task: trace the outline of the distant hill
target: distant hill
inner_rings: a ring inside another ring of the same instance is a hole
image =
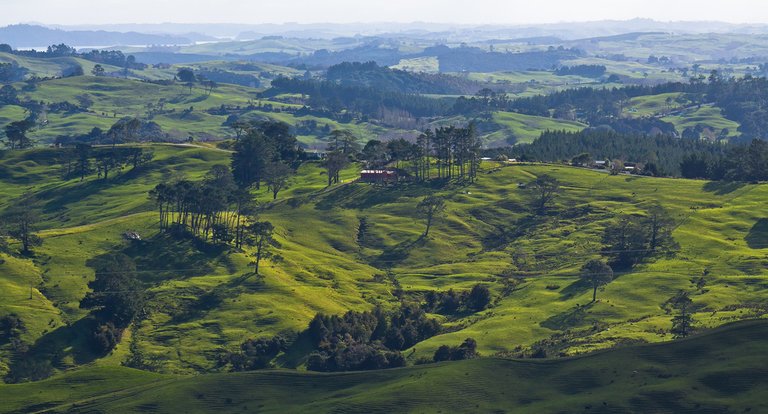
[[[147,34],[135,32],[113,32],[100,30],[96,31],[85,30],[69,31],[34,25],[26,25],[20,24],[0,28],[0,43],[6,43],[15,48],[44,47],[48,45],[64,43],[73,46],[98,46],[168,44],[181,45],[194,43],[190,38],[172,35],[165,35]]]

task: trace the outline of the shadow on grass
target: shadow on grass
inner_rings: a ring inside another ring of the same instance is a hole
[[[372,265],[378,268],[392,268],[408,258],[412,249],[422,246],[426,244],[427,239],[422,234],[418,239],[411,241],[411,240],[402,242],[385,250],[377,258],[372,261]]]
[[[105,190],[116,188],[138,178],[150,170],[146,168],[141,168],[137,170],[131,169],[124,172],[112,172],[109,179],[103,179],[88,177],[86,180],[75,185],[70,185],[44,190],[37,194],[36,198],[40,200],[47,200],[42,206],[42,213],[47,214],[53,214],[59,212],[63,209],[67,210],[67,205],[80,203],[84,200]]]
[[[132,243],[121,252],[128,255],[135,261],[140,280],[146,283],[151,283],[171,279],[187,278],[209,274],[213,272],[216,264],[222,264],[232,271],[233,265],[225,253],[229,250],[227,246],[210,244],[194,238],[176,237],[168,234],[162,233],[150,239]],[[86,263],[91,267],[98,266],[99,256]]]
[[[757,221],[749,231],[749,233],[745,236],[745,240],[750,248],[755,249],[763,249],[768,248],[768,219],[762,218]]]
[[[30,373],[24,372],[30,365],[35,366],[29,362],[50,362],[51,366],[62,369],[67,369],[69,364],[64,360],[71,358],[72,362],[77,365],[87,364],[105,355],[94,351],[92,342],[93,334],[98,323],[93,318],[87,317],[67,326],[62,326],[40,337],[29,349],[26,353],[10,365],[9,378],[17,378],[22,379],[27,378]]]
[[[531,214],[520,219],[509,225],[500,225],[496,226],[496,230],[481,239],[483,249],[487,251],[500,250],[504,248],[517,239],[524,236],[546,221],[545,217]]]
[[[593,289],[592,285],[587,281],[580,279],[578,279],[565,288],[560,291],[560,300],[563,301],[572,299],[573,297],[581,295]]]
[[[583,306],[578,306],[565,312],[553,316],[540,323],[540,326],[550,329],[563,331],[583,325],[587,315],[587,311],[595,305],[591,302]]]
[[[723,195],[731,193],[745,186],[745,183],[741,182],[712,181],[708,182],[702,187],[704,191],[713,193],[717,195]]]

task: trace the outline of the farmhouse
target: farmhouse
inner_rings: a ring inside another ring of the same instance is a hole
[[[377,169],[375,170],[362,170],[360,174],[360,181],[362,182],[382,184],[396,183],[398,179],[397,172],[392,170]]]

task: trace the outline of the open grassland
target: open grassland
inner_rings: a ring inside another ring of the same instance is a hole
[[[662,120],[673,123],[678,131],[682,131],[688,128],[693,128],[700,126],[712,130],[715,136],[719,136],[727,129],[726,136],[731,138],[739,135],[738,134],[739,123],[726,118],[722,114],[720,109],[711,105],[704,105],[699,108],[690,108],[685,110],[679,114],[663,117]]]
[[[759,357],[767,347],[768,324],[762,321],[736,324],[702,335],[668,344],[632,347],[576,358],[557,360],[510,360],[490,358],[381,371],[337,374],[312,374],[287,371],[272,371],[180,377],[152,374],[125,368],[86,368],[38,383],[0,386],[5,401],[1,412],[68,412],[73,413],[128,412],[276,412],[411,412],[428,413],[451,412],[577,412],[622,413],[639,412],[713,413],[732,412],[761,412],[768,409],[764,394],[768,369],[765,359]]]
[[[129,79],[87,76],[41,81],[34,91],[20,92],[20,99],[28,99],[50,103],[67,101],[77,105],[77,97],[85,97],[93,101],[87,112],[67,113],[57,113],[43,112],[35,129],[29,133],[30,138],[41,144],[51,143],[59,135],[86,134],[96,127],[106,130],[121,117],[135,117],[156,122],[174,140],[185,140],[190,136],[197,140],[218,140],[234,136],[234,132],[226,125],[227,115],[211,114],[209,110],[219,108],[223,105],[242,107],[241,116],[248,118],[280,120],[292,125],[309,120],[316,121],[320,127],[328,125],[333,129],[349,129],[364,142],[388,131],[378,126],[363,122],[343,124],[329,119],[311,116],[296,116],[279,110],[299,105],[260,99],[256,96],[260,90],[236,85],[222,84],[209,93],[197,84],[190,89],[182,84],[160,85]],[[23,119],[26,115],[19,106],[2,106],[0,110],[0,125]],[[324,137],[317,135],[301,136],[301,142],[311,147],[322,146]],[[271,105],[274,111],[244,110],[250,105]],[[148,105],[155,105],[151,114]],[[162,104],[162,111],[156,107]]]
[[[157,215],[146,193],[157,183],[177,177],[200,178],[212,165],[229,163],[227,151],[180,146],[154,145],[155,160],[142,170],[121,172],[106,180],[60,180],[56,149],[6,152],[0,162],[0,208],[7,208],[27,192],[38,196],[35,208],[42,214],[41,233],[44,243],[31,258],[4,253],[0,267],[1,313],[17,313],[29,328],[23,339],[61,369],[93,362],[114,366],[127,358],[131,342],[152,369],[171,374],[216,371],[220,354],[235,349],[245,339],[300,332],[317,312],[333,313],[397,306],[396,290],[403,299],[417,301],[429,290],[468,289],[479,282],[490,286],[494,296],[492,308],[478,313],[435,316],[451,329],[406,351],[409,361],[431,356],[439,345],[456,345],[468,337],[476,338],[482,355],[518,356],[546,342],[554,354],[573,355],[623,344],[668,341],[671,316],[662,304],[681,289],[692,293],[697,328],[711,328],[736,320],[762,317],[766,312],[768,233],[762,205],[768,194],[768,186],[610,175],[562,166],[485,164],[477,182],[419,185],[384,188],[349,182],[358,175],[354,166],[342,173],[343,184],[326,190],[324,170],[317,164],[305,164],[275,203],[263,188],[253,195],[264,202],[261,217],[276,224],[282,260],[265,263],[261,277],[254,277],[244,253],[160,235],[155,226]],[[149,312],[111,356],[93,355],[86,344],[89,327],[78,305],[94,275],[92,259],[116,251],[132,256],[152,298]],[[675,220],[674,237],[681,247],[672,255],[654,257],[632,270],[621,271],[591,304],[591,290],[578,281],[579,266],[600,254],[602,229],[624,214],[641,214],[657,203]],[[560,179],[563,191],[549,214],[533,217],[528,207],[529,193],[517,186],[545,173]],[[435,225],[428,240],[421,237],[425,225],[414,209],[424,195],[435,193],[447,197],[447,216]],[[276,362],[283,367],[302,367],[301,340]],[[131,244],[120,236],[127,230],[139,231],[144,241]],[[359,233],[359,223],[364,217],[369,225],[363,238]],[[706,286],[698,289],[692,279],[705,276]],[[7,361],[9,347],[0,345],[0,355]],[[203,303],[212,293],[218,300]]]
[[[588,126],[579,122],[562,120],[544,117],[520,114],[511,112],[497,112],[493,114],[493,120],[504,128],[486,138],[489,143],[506,143],[510,142],[519,143],[530,143],[539,137],[541,133],[548,130],[553,131],[557,130],[574,131],[580,131]]]

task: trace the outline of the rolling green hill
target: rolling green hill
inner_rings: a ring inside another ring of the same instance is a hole
[[[201,141],[220,140],[234,136],[233,131],[226,125],[227,115],[212,114],[208,110],[217,109],[223,105],[246,107],[252,103],[259,105],[271,105],[274,111],[256,110],[246,111],[240,115],[248,118],[268,118],[286,122],[291,125],[310,120],[316,121],[320,126],[327,125],[333,129],[350,129],[364,142],[380,134],[397,131],[363,122],[343,124],[329,119],[313,116],[296,116],[278,110],[298,105],[260,99],[256,96],[260,90],[237,85],[221,84],[209,94],[198,84],[191,90],[182,84],[170,85],[160,85],[129,79],[87,76],[41,81],[33,91],[19,93],[20,99],[28,99],[50,103],[67,101],[77,105],[77,96],[86,97],[92,101],[88,111],[75,113],[63,112],[53,113],[43,112],[39,125],[28,135],[39,144],[50,144],[58,135],[85,134],[95,127],[106,130],[121,117],[135,117],[156,122],[171,139],[181,141],[190,136]],[[23,119],[26,115],[19,106],[0,106],[0,127],[6,123]],[[300,136],[302,142],[311,146],[322,144],[321,136],[316,135]],[[147,104],[154,105],[163,104],[163,110],[149,116]]]
[[[562,130],[575,132],[582,130],[588,126],[578,122],[521,114],[510,112],[496,112],[493,116],[495,122],[502,126],[502,130],[485,138],[491,143],[508,143],[507,139],[512,138],[514,143],[529,143],[538,138],[545,130]]]
[[[765,359],[755,357],[765,352],[768,323],[762,321],[734,324],[705,334],[669,344],[633,347],[581,357],[559,360],[508,360],[491,358],[381,371],[338,374],[310,374],[287,371],[270,371],[185,377],[162,376],[124,368],[88,368],[37,383],[18,385],[0,385],[4,398],[3,412],[64,412],[79,413],[110,412],[283,412],[598,412],[606,413],[657,412],[693,413],[760,412],[768,409],[764,395],[768,370]]]
[[[56,149],[4,153],[0,165],[1,209],[12,205],[24,192],[39,196],[33,207],[43,215],[39,233],[45,242],[32,258],[3,253],[0,275],[4,295],[0,313],[17,313],[28,327],[21,338],[58,370],[91,363],[112,367],[138,354],[148,369],[168,373],[197,373],[227,369],[218,363],[221,353],[234,350],[245,340],[281,334],[294,338],[317,312],[335,314],[379,306],[392,309],[402,298],[419,302],[427,291],[466,290],[479,282],[492,288],[493,306],[482,312],[453,315],[431,315],[444,323],[446,330],[406,351],[409,363],[431,355],[441,345],[457,345],[467,337],[475,338],[482,355],[520,356],[544,346],[553,355],[572,355],[633,343],[669,341],[671,316],[663,304],[682,288],[692,293],[697,328],[703,329],[767,314],[762,302],[766,286],[765,258],[768,242],[761,208],[768,186],[615,175],[561,166],[485,164],[477,183],[435,186],[411,184],[391,189],[348,182],[358,175],[354,166],[343,173],[344,184],[327,189],[320,165],[307,163],[275,203],[263,188],[254,195],[266,203],[260,216],[276,225],[282,261],[266,263],[262,278],[251,277],[249,258],[240,252],[200,245],[158,234],[154,209],[146,194],[157,183],[175,175],[198,179],[213,165],[229,163],[227,151],[192,147],[154,145],[155,160],[143,170],[122,172],[106,181],[95,179],[61,181]],[[92,260],[111,251],[131,255],[152,298],[148,314],[109,356],[94,355],[88,346],[89,325],[78,305],[94,275]],[[629,271],[622,271],[591,304],[591,291],[577,280],[582,262],[600,254],[602,229],[625,214],[642,214],[658,202],[675,221],[674,237],[681,247],[674,255],[656,257]],[[537,217],[528,213],[529,192],[517,185],[548,173],[561,181],[563,190],[552,213]],[[436,224],[429,239],[420,238],[425,225],[413,207],[430,192],[447,197],[447,216]],[[281,367],[303,367],[301,340],[274,362]],[[145,242],[136,245],[121,238],[126,230],[138,231]],[[0,345],[1,370],[7,371],[11,348]],[[201,311],[199,299],[212,292],[220,300]],[[362,217],[369,223],[364,238],[358,233]],[[697,285],[703,275],[705,287]]]

